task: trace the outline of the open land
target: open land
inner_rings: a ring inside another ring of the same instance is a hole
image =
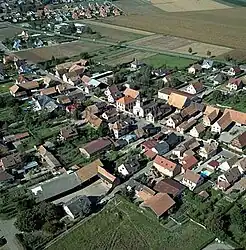
[[[32,49],[23,51],[20,51],[15,53],[18,57],[27,59],[35,63],[41,62],[43,61],[50,60],[53,56],[57,58],[66,57],[71,57],[79,54],[83,52],[91,52],[105,47],[106,45],[102,44],[85,42],[76,42],[78,41],[74,42],[66,43],[54,46],[39,48]]]
[[[4,24],[1,24],[0,27],[0,40],[3,40],[7,38],[10,38],[16,35],[21,33],[22,29],[11,27],[8,26]]]
[[[143,60],[146,64],[151,65],[156,68],[159,68],[163,66],[164,65],[166,65],[166,67],[175,68],[173,67],[183,68],[187,67],[191,64],[195,62],[193,61],[195,60],[178,57],[170,56],[166,55],[158,54],[153,56],[152,56]]]
[[[152,35],[154,36],[150,36],[146,37],[130,42],[131,45],[134,45],[142,47],[151,48],[161,50],[173,51],[176,52],[186,54],[188,53],[188,50],[191,46],[193,53],[194,53],[199,56],[206,56],[208,49],[212,54],[214,56],[218,56],[229,52],[233,49],[220,46],[209,44],[204,43],[196,42],[192,40],[173,36],[163,35]]]
[[[122,1],[117,1],[116,4],[126,12],[127,16],[111,17],[99,21],[116,25],[128,27],[147,31],[157,33],[182,37],[201,42],[219,45],[232,48],[237,48],[246,50],[246,25],[245,27],[246,19],[246,8],[232,8],[220,10],[197,11],[183,12],[176,12],[172,13],[168,12],[164,12],[150,4],[150,3],[139,0],[126,0]]]
[[[192,11],[210,10],[221,9],[226,9],[231,7],[227,5],[213,0],[171,0],[173,1],[167,0],[151,0],[151,3],[155,6],[165,11],[170,12]]]
[[[48,250],[58,249],[62,250],[73,249],[80,249],[82,245],[84,249],[135,249],[143,250],[146,249],[183,249],[190,250],[201,249],[207,241],[209,242],[213,239],[213,235],[208,231],[201,228],[195,224],[190,222],[176,228],[175,231],[171,231],[167,228],[159,223],[157,219],[148,211],[143,212],[143,211],[127,201],[116,199],[116,205],[110,202],[104,210],[69,233],[49,247]]]

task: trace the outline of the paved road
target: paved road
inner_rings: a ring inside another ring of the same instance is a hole
[[[2,235],[6,238],[7,242],[7,245],[4,246],[4,249],[15,250],[23,250],[23,247],[20,245],[15,236],[15,234],[19,232],[14,225],[15,219],[7,220],[1,220],[0,218],[0,236],[2,236]]]

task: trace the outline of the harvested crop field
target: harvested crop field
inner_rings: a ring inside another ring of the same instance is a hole
[[[77,55],[78,55],[83,52],[92,52],[106,47],[106,45],[102,44],[93,43],[85,42],[79,42],[75,41],[75,42],[66,43],[49,47],[37,48],[24,51],[20,51],[15,53],[18,57],[27,59],[28,60],[32,62],[36,63],[48,60],[52,58],[52,56],[59,58],[60,57],[71,57]]]
[[[213,0],[171,0],[173,1],[167,0],[151,0],[151,3],[155,6],[165,11],[169,12],[173,12],[192,11],[210,10],[221,9],[226,9],[231,7],[227,5],[217,2]]]
[[[206,43],[214,44],[233,48],[246,49],[246,8],[241,7],[239,8],[232,8],[220,10],[197,11],[183,12],[164,12],[148,3],[140,0],[121,0],[115,3],[123,9],[129,10],[126,16],[110,17],[100,21],[112,24],[127,27],[143,30],[155,33],[171,35],[181,37]]]
[[[221,59],[223,59],[221,60],[228,58],[232,58],[234,60],[238,60],[236,61],[245,63],[246,61],[246,50],[242,50],[236,49],[224,54],[222,54],[216,58]]]
[[[194,53],[199,56],[206,56],[208,49],[212,54],[213,56],[217,56],[228,52],[232,50],[232,49],[220,46],[209,44],[197,42],[188,39],[177,37],[172,36],[156,35],[152,35],[154,36],[150,36],[133,41],[129,43],[128,44],[149,48],[160,50],[172,51],[184,54],[189,54],[187,50],[191,47]]]

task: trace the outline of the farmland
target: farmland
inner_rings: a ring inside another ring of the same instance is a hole
[[[101,21],[108,23],[121,26],[134,28],[155,33],[166,34],[181,37],[212,44],[241,49],[246,49],[246,27],[245,25],[246,21],[245,8],[233,8],[218,10],[175,12],[164,12],[150,4],[150,3],[139,0],[120,0],[115,3],[124,10],[129,15],[116,17],[110,17]]]
[[[143,60],[146,64],[151,65],[156,68],[163,67],[161,66],[166,65],[166,67],[175,68],[173,67],[184,68],[195,62],[191,59],[188,59],[184,58],[171,56],[158,54],[150,57]]]
[[[188,54],[188,49],[191,47],[194,54],[198,55],[199,56],[206,56],[208,49],[212,54],[214,56],[218,56],[225,53],[232,51],[232,49],[220,46],[210,44],[202,43],[187,39],[183,38],[165,35],[153,35],[151,36],[146,37],[130,42],[129,44],[142,47],[155,49],[159,50],[172,51],[184,54]]]
[[[142,31],[138,31],[138,30],[121,27],[93,21],[85,20],[81,22],[84,23],[88,24],[91,29],[95,32],[99,33],[101,36],[100,40],[102,40],[112,42],[122,42],[135,40],[141,38],[145,36],[151,35],[151,33]]]
[[[133,204],[126,201],[122,198],[118,198],[115,204],[111,203],[101,212],[75,229],[65,236],[61,238],[48,248],[48,250],[58,249],[62,250],[75,249],[81,249],[82,245],[84,249],[129,249],[127,250],[136,249],[142,250],[147,249],[174,249],[178,250],[181,249],[191,250],[200,249],[206,243],[212,240],[213,236],[209,232],[190,222],[176,228],[175,231],[171,231],[163,225],[159,223],[157,219],[147,210],[145,214]]]
[[[48,60],[52,58],[52,56],[57,57],[55,58],[67,57],[71,57],[79,54],[83,52],[91,52],[105,47],[105,45],[101,44],[85,42],[69,42],[71,43],[66,43],[58,45],[48,47],[38,48],[22,51],[16,52],[15,54],[20,57],[22,58],[26,58],[26,59],[36,63]]]

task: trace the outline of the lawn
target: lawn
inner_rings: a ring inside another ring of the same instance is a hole
[[[194,60],[180,57],[165,55],[160,54],[149,57],[143,60],[146,64],[151,65],[155,68],[159,68],[165,65],[170,68],[178,67],[179,69],[187,67],[191,64],[194,63]]]
[[[0,121],[14,121],[15,119],[15,118],[13,114],[13,109],[11,107],[7,107],[5,108],[0,108]]]
[[[147,216],[147,213],[143,213],[141,209],[121,198],[110,203],[104,210],[84,223],[56,242],[47,249],[49,250],[92,249],[97,249],[104,250],[108,249],[115,250],[122,249],[135,250],[160,249],[177,250],[181,249],[190,250],[201,249],[205,244],[210,242],[215,237],[208,231],[189,221],[172,232],[160,224],[154,216]]]
[[[0,94],[3,93],[9,92],[9,88],[13,85],[13,82],[8,82],[4,83],[0,83]]]

